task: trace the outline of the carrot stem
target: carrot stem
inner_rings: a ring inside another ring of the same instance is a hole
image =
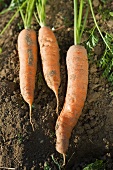
[[[25,18],[21,8],[20,7],[19,5],[19,10],[24,24],[24,28],[25,26]],[[19,0],[18,0],[18,4],[19,4]],[[27,1],[26,0],[26,2],[27,2]]]
[[[28,17],[26,23],[26,27],[29,28],[30,28],[31,25],[31,21],[33,12],[34,4],[35,4],[35,0],[29,0],[28,9],[27,13]]]
[[[25,28],[27,24],[28,12],[29,5],[28,4],[29,1],[27,1],[27,4],[25,17],[25,26],[24,26]]]
[[[84,3],[83,5],[83,0],[81,0],[80,3],[79,13],[78,20],[78,29],[80,29],[81,25],[82,15],[83,7]]]
[[[82,22],[82,17],[84,4],[84,0],[81,0],[80,3],[79,10],[79,14],[78,11],[78,7],[77,0],[74,0],[74,43],[75,45],[80,44],[82,35],[85,27],[88,15],[89,9],[89,7],[87,7],[86,12],[83,23]]]
[[[45,20],[46,18],[45,8],[47,0],[38,0],[38,2],[36,2],[36,7],[38,14],[38,22],[41,27],[45,26],[46,24]],[[36,15],[35,16],[37,19]]]
[[[35,0],[30,0],[26,1],[27,3],[26,12],[25,17],[22,10],[19,6],[20,13],[24,24],[24,28],[26,29],[31,27],[31,23],[32,15],[34,10],[33,10],[35,2]]]
[[[77,26],[77,0],[74,0],[74,44],[77,45],[78,41],[78,32],[77,29],[78,31]]]
[[[39,24],[40,26],[40,22],[36,14],[36,12],[34,12],[34,17],[35,15],[36,20]]]
[[[89,5],[86,10],[86,11],[83,24],[81,29],[80,34],[79,43],[81,40],[82,36],[86,23],[88,15],[89,9]]]
[[[78,24],[77,28],[78,26],[78,43],[80,43],[80,38],[79,34],[80,36],[81,26],[82,16],[83,6],[84,2],[83,4],[83,0],[81,0],[80,3],[80,5],[78,17],[78,21],[77,26]]]

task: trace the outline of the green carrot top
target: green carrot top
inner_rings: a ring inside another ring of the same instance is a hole
[[[36,13],[34,13],[37,20],[37,21],[41,27],[45,26],[46,24],[45,20],[46,18],[45,8],[47,0],[37,0],[36,4],[37,14],[38,12],[38,16],[37,18]]]
[[[30,28],[31,26],[31,22],[34,11],[34,6],[36,2],[36,0],[26,0],[27,5],[26,8],[26,12],[24,16],[23,11],[20,7],[19,7],[22,19],[23,19],[24,24],[24,28]]]
[[[81,38],[84,30],[87,18],[89,9],[89,7],[87,8],[86,13],[85,15],[83,24],[81,24],[82,22],[82,16],[84,4],[84,0],[80,0],[80,4],[79,9],[78,11],[78,0],[74,0],[74,44],[76,45],[80,43],[81,42]]]

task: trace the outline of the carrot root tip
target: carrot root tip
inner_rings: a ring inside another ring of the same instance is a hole
[[[66,154],[63,153],[63,165],[61,166],[65,166],[66,162]]]
[[[59,117],[58,109],[58,105],[56,108],[56,112]]]
[[[58,114],[59,102],[58,95],[55,91],[55,94],[57,102],[56,112],[59,117],[59,114]]]
[[[32,127],[32,128],[34,132],[34,126],[32,120],[32,105],[29,105],[30,111],[30,123]]]

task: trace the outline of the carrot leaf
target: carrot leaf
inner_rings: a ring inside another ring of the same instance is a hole
[[[1,15],[9,11],[10,11],[14,10],[18,8],[18,1],[19,1],[20,7],[25,1],[25,0],[11,0],[10,5],[8,6],[9,7],[0,12],[0,16]],[[6,3],[5,6],[6,8]],[[1,4],[1,0],[0,2]],[[4,2],[5,4],[5,1]]]
[[[96,169],[100,170],[104,170],[105,166],[105,163],[104,165],[103,160],[96,160],[95,162],[88,165],[87,164],[87,168],[86,166],[83,170],[96,170]]]
[[[88,0],[89,2],[90,7],[93,18],[95,25],[96,26],[99,33],[104,42],[111,53],[113,54],[113,53],[109,45],[106,40],[102,34],[102,33],[100,29],[96,20],[95,15],[93,9],[91,0]]]

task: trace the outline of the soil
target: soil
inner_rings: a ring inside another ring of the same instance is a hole
[[[76,126],[73,130],[66,158],[66,166],[61,169],[62,161],[62,155],[56,152],[55,147],[55,143],[56,139],[55,134],[55,123],[57,119],[57,116],[55,112],[56,104],[56,99],[54,93],[48,88],[43,76],[40,56],[39,54],[38,67],[36,79],[35,98],[34,98],[32,119],[36,130],[33,132],[29,119],[29,108],[27,103],[25,103],[20,93],[19,80],[19,61],[17,47],[17,39],[19,32],[23,29],[23,25],[20,16],[18,15],[0,38],[0,47],[2,51],[0,55],[0,115],[0,143],[1,147],[0,154],[0,169],[14,168],[16,170],[42,170],[46,168],[54,170],[60,169],[73,170],[81,170],[88,164],[95,161],[96,159],[100,159],[104,161],[106,170],[113,170],[113,86],[108,83],[106,79],[102,77],[102,70],[96,66],[97,58],[101,56],[103,48],[100,44],[95,47],[92,58],[89,58],[89,80],[87,98],[80,118]],[[65,97],[67,81],[66,58],[66,53],[68,49],[73,43],[73,1],[71,0],[66,2],[63,0],[53,1],[48,2],[46,10],[47,10],[47,25],[51,27],[60,28],[54,32],[58,41],[60,50],[61,80],[61,84],[59,90],[59,99],[60,101],[59,114],[62,109]],[[102,23],[102,27],[110,33],[112,33],[112,21],[108,22],[110,24],[106,24],[98,14],[98,7],[103,2],[95,0],[93,2],[96,15],[99,22]],[[0,16],[0,32],[4,27],[14,13],[11,11]],[[113,3],[109,0],[106,5],[103,5],[103,10],[108,9],[113,9]],[[34,18],[32,24],[38,35],[39,27]],[[93,20],[89,16],[88,25],[92,29]]]

